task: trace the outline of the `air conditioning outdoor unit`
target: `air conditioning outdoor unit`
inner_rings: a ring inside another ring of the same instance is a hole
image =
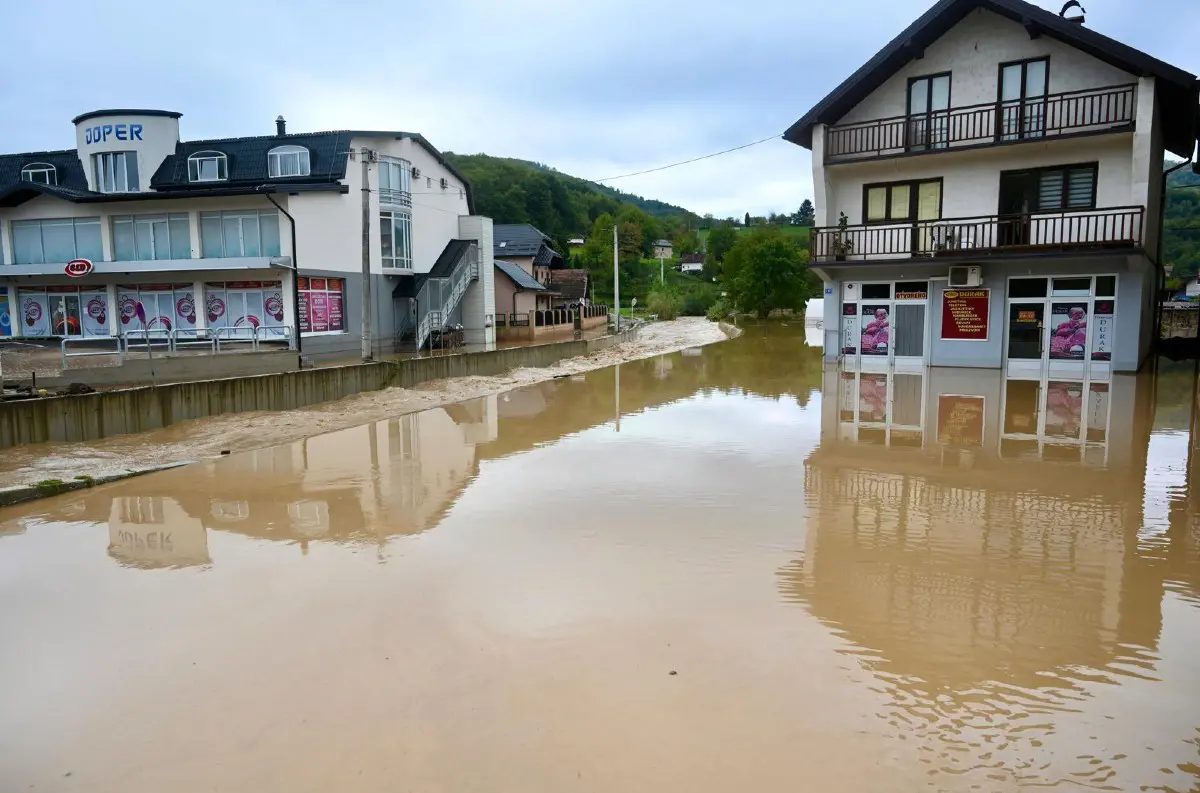
[[[954,266],[949,268],[949,286],[955,288],[978,287],[982,285],[982,268],[978,265],[969,265],[967,266]]]
[[[448,186],[448,181],[447,179],[443,177],[440,181],[440,185],[442,189],[446,189]]]

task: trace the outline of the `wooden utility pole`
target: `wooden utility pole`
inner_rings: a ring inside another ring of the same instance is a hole
[[[373,303],[370,264],[370,205],[369,162],[375,158],[375,152],[363,146],[359,152],[361,161],[362,229],[361,233],[362,237],[362,345],[361,356],[363,361],[373,361],[372,326]]]

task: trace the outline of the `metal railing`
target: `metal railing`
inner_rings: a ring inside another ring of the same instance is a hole
[[[848,225],[844,230],[837,227],[814,227],[809,241],[813,261],[855,261],[962,255],[978,256],[1010,253],[1066,251],[1116,247],[1134,247],[1142,245],[1145,208],[1140,206],[953,218],[905,223]]]
[[[443,326],[443,317],[448,317],[458,305],[470,283],[479,278],[479,258],[477,245],[472,244],[465,255],[446,278],[427,278],[416,298],[420,314],[415,337],[415,347],[419,350],[428,342],[433,331]]]
[[[926,152],[952,148],[1048,138],[1081,133],[1133,128],[1136,111],[1136,84],[1127,84],[1053,94],[1022,100],[985,103],[944,110],[830,126],[826,131],[824,157],[827,162],[886,156],[911,152]]]
[[[133,329],[124,331],[119,335],[120,343],[126,355],[137,348],[144,350],[156,347],[164,347],[170,349],[171,345],[171,331],[164,328],[157,328],[153,329]]]
[[[100,357],[109,357],[116,356],[119,365],[125,360],[121,342],[119,337],[63,337],[60,347],[61,363],[61,369],[69,368],[68,360],[75,358]],[[98,343],[113,345],[110,349],[98,350],[84,350],[70,351],[69,347],[75,345],[88,345]]]

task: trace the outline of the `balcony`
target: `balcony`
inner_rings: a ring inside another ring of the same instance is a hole
[[[1140,206],[941,219],[901,224],[895,223],[851,225],[842,230],[837,227],[814,227],[810,241],[812,262],[867,262],[939,257],[973,259],[987,256],[1056,253],[1083,253],[1114,249],[1136,249],[1142,245],[1145,208]]]
[[[1009,102],[995,102],[938,111],[832,126],[826,130],[824,159],[827,164],[1024,142],[1081,135],[1133,130],[1136,109],[1136,85],[1129,84],[1047,95],[1043,97]]]

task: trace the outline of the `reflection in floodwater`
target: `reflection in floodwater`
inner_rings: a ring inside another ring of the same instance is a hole
[[[1028,785],[1190,791],[1200,783],[1200,494],[1195,493],[1197,389],[1191,368],[1095,381],[1008,378],[991,371],[855,372],[823,367],[802,326],[752,326],[741,340],[577,376],[0,511],[0,689],[0,774],[14,789],[128,791],[219,787],[236,792],[282,789],[571,789],[727,790],[734,787],[868,790],[1014,790]]]

